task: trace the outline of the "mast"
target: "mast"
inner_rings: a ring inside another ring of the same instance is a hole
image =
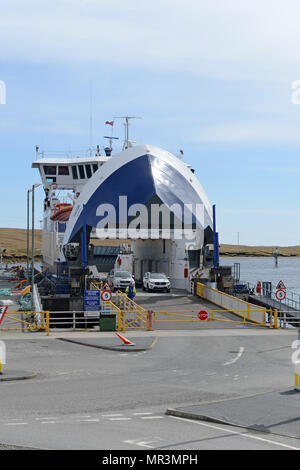
[[[125,128],[125,138],[123,148],[123,150],[127,149],[129,146],[129,124],[130,126],[129,121],[131,119],[142,119],[141,117],[131,116],[122,116],[120,117],[114,117],[114,119],[123,119],[125,120],[124,124]]]

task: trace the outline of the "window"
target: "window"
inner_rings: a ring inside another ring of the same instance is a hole
[[[47,183],[55,183],[56,181],[56,177],[47,177],[46,180]]]
[[[62,233],[66,231],[66,223],[60,223],[59,221],[58,226],[58,230],[56,230],[60,233]]]
[[[77,180],[78,178],[77,168],[76,166],[72,166],[72,169],[73,179]]]
[[[81,179],[85,179],[85,177],[84,166],[82,165],[80,165],[78,166],[79,170],[79,174]]]
[[[44,171],[45,175],[56,175],[56,166],[50,166],[44,165]]]
[[[95,173],[98,169],[98,164],[93,164],[93,172]]]
[[[61,175],[68,176],[69,174],[69,167],[67,166],[59,166],[58,169],[59,167],[58,174]]]
[[[90,165],[85,165],[87,178],[91,178],[92,174],[91,167]]]

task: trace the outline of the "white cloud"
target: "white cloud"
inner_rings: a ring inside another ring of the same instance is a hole
[[[286,121],[280,122],[263,121],[240,121],[213,125],[205,127],[200,130],[194,131],[191,137],[191,141],[202,142],[216,142],[229,143],[256,142],[300,142],[299,119],[297,121],[291,121],[291,125]]]
[[[110,0],[109,2],[96,0],[54,0],[50,2],[11,0],[1,5],[0,28],[1,60],[60,61],[70,61],[135,65],[186,70],[199,74],[233,78],[249,77],[278,79],[289,77],[291,81],[300,77],[299,65],[300,53],[295,46],[300,41],[300,31],[298,23],[300,4],[295,0],[270,0],[249,2],[238,0],[227,0],[223,2],[216,0],[184,0],[154,0],[150,2]]]

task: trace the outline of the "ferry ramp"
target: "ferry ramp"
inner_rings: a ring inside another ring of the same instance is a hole
[[[135,299],[135,302],[147,312],[152,312],[152,327],[154,330],[165,329],[201,329],[224,328],[246,328],[258,326],[246,321],[240,316],[226,310],[196,295],[190,294],[185,290],[174,289],[169,293],[148,293],[138,289]],[[208,313],[208,321],[203,321],[199,320],[198,313],[203,310]]]

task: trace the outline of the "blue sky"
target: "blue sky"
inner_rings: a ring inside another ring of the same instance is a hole
[[[218,229],[221,243],[236,243],[238,231],[240,244],[282,246],[300,244],[300,162],[300,106],[292,103],[292,83],[300,78],[299,24],[300,4],[292,0],[255,0],[199,1],[154,0],[150,2],[110,0],[64,0],[47,2],[10,0],[1,2],[0,25],[0,79],[6,84],[6,104],[0,104],[0,150],[2,177],[0,192],[0,227],[26,227],[26,191],[40,178],[30,164],[35,158],[35,144],[43,150],[87,149],[90,142],[90,100],[92,95],[93,121],[93,143],[103,145],[103,136],[110,131],[104,123],[116,116],[127,114],[143,117],[131,123],[131,136],[136,142],[157,145],[176,154],[183,148],[186,162],[191,163],[212,204],[216,204]],[[42,191],[40,187],[36,192],[37,225],[42,216]],[[114,134],[122,138],[124,132],[121,124],[116,124]]]

